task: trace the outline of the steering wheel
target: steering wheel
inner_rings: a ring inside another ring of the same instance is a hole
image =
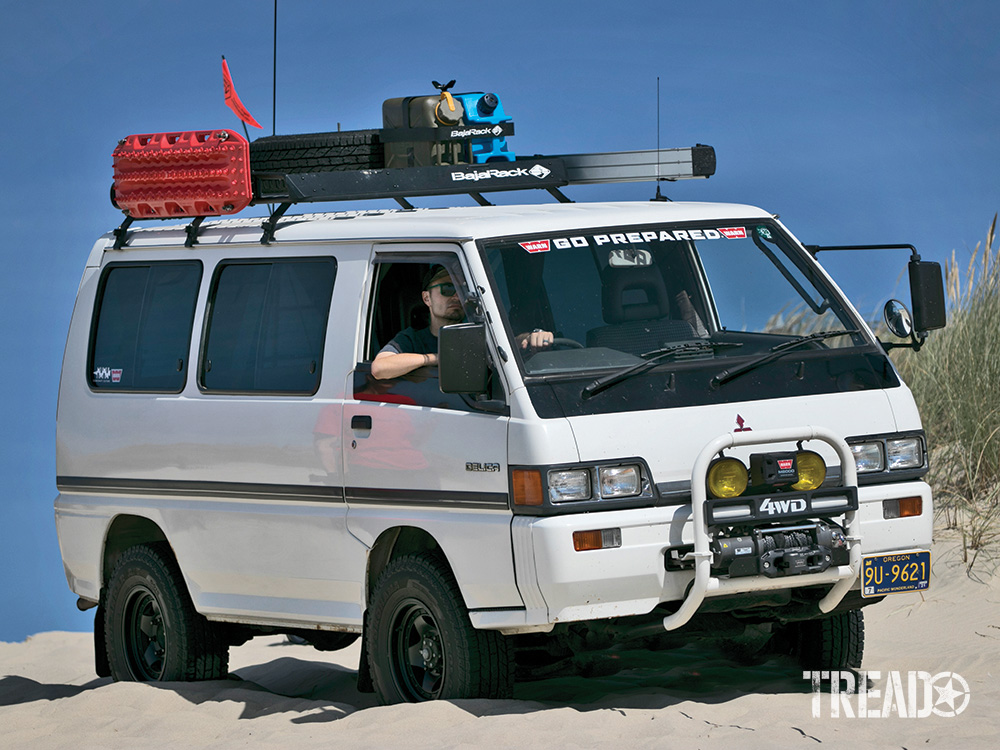
[[[584,345],[570,338],[563,338],[555,337],[548,348],[553,348],[560,347],[570,349],[581,349],[585,348]]]

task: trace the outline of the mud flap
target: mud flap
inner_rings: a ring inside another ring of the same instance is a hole
[[[94,630],[94,641],[95,671],[98,677],[111,677],[111,672],[107,649],[105,635],[105,608],[103,602],[97,606],[95,611]]]
[[[357,688],[360,693],[374,693],[375,689],[370,670],[369,661],[369,639],[368,616],[366,611],[363,621],[363,630],[361,650],[358,671]]]

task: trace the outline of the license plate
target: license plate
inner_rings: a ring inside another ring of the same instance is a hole
[[[861,572],[861,593],[863,597],[872,597],[895,593],[927,590],[929,586],[930,562],[930,551],[925,551],[867,556],[863,558]]]

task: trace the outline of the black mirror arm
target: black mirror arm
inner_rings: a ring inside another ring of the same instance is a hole
[[[904,343],[878,340],[883,349],[887,351],[894,349],[911,349],[916,352],[920,350],[928,337],[928,331],[913,331],[910,340]]]

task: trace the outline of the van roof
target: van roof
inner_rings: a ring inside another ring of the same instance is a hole
[[[404,209],[376,209],[295,215],[288,214],[280,219],[274,242],[417,239],[434,240],[458,240],[637,224],[715,220],[724,221],[770,217],[769,213],[753,206],[723,203],[635,201],[614,203],[560,203],[554,204]],[[198,245],[226,245],[260,241],[264,217],[204,221],[198,232]],[[183,245],[186,239],[185,224],[157,225],[128,228],[127,248]],[[114,243],[114,233],[107,233],[98,244],[104,246]]]

